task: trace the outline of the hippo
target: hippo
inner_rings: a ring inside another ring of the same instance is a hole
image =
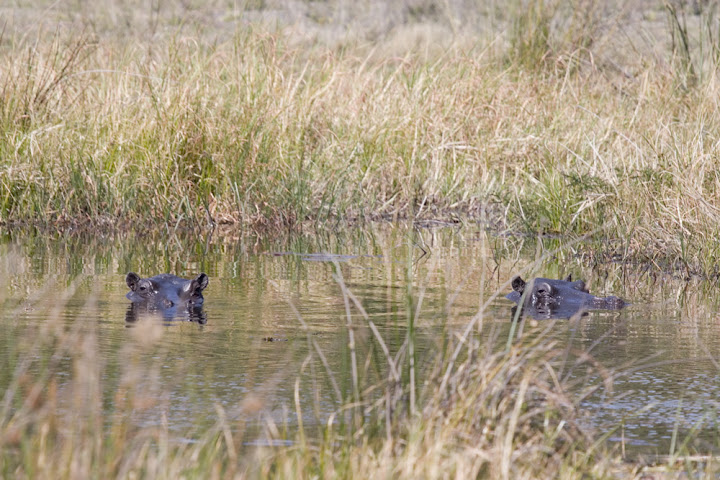
[[[168,318],[187,313],[192,314],[201,312],[204,299],[202,292],[208,285],[209,281],[208,277],[204,272],[192,279],[184,279],[171,274],[162,274],[147,278],[142,278],[134,272],[129,272],[126,277],[126,282],[131,291],[126,296],[131,302],[132,317],[137,320],[137,313],[141,311],[159,312]]]
[[[565,279],[536,278],[527,283],[519,276],[513,278],[512,285],[513,291],[505,297],[519,305],[524,295],[523,308],[536,318],[569,318],[579,312],[598,309],[605,310],[619,310],[628,304],[617,296],[599,297],[590,294],[583,281],[572,281],[572,276],[568,275]]]

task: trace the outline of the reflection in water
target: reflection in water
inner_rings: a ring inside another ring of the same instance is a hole
[[[160,318],[166,322],[179,321],[186,321],[195,322],[202,325],[207,324],[207,316],[202,306],[190,308],[180,305],[172,305],[168,306],[159,304],[156,302],[132,302],[128,305],[125,317],[125,320],[129,325],[145,318]]]
[[[415,359],[421,373],[494,292],[509,290],[502,285],[534,258],[537,244],[522,245],[523,239],[492,237],[475,228],[420,230],[408,226],[376,225],[369,229],[271,239],[217,235],[209,240],[187,236],[99,239],[67,237],[51,239],[26,233],[0,240],[0,273],[9,280],[0,286],[4,314],[0,315],[0,392],[8,388],[18,358],[35,354],[27,346],[49,321],[97,334],[102,402],[109,414],[129,380],[148,400],[132,412],[138,426],[167,424],[174,435],[181,436],[191,427],[213,425],[218,404],[230,420],[258,426],[269,420],[288,425],[323,425],[352,394],[349,331],[353,328],[355,353],[362,361],[358,382],[369,387],[387,378],[387,364],[364,315],[372,321],[393,358],[407,358],[406,330],[410,318],[416,328]],[[560,272],[580,275],[596,295],[618,294],[634,303],[624,310],[585,312],[576,322],[558,320],[554,326],[557,343],[586,351],[605,369],[626,371],[615,380],[613,396],[592,397],[584,401],[589,423],[604,431],[624,425],[612,439],[640,452],[667,453],[675,427],[682,436],[701,421],[699,442],[711,442],[716,428],[720,383],[715,358],[720,357],[720,308],[712,285],[627,272],[622,265],[607,265],[596,271],[585,268],[574,255],[561,253],[532,273],[560,279]],[[213,279],[201,311],[155,309],[127,303],[125,273],[133,269],[146,272],[170,271],[187,277],[204,270]],[[477,341],[492,337],[504,345],[510,332],[513,303],[499,295],[483,313],[482,329],[476,332]],[[562,305],[528,312],[537,319],[577,317],[577,310]],[[338,282],[339,277],[365,310],[361,315]],[[60,363],[68,371],[58,377],[70,386],[74,367]],[[159,316],[174,328],[163,327],[163,322],[137,322],[146,316]],[[129,375],[134,364],[144,375]],[[544,251],[556,248],[545,240]]]
[[[529,316],[534,319],[538,320],[569,319],[583,317],[588,315],[588,310],[585,306],[571,303],[560,304],[538,303],[537,304],[525,305],[520,307],[516,305],[512,307],[510,318],[514,319],[520,316]],[[518,316],[518,308],[522,309]]]
[[[330,262],[345,262],[362,257],[371,258],[382,258],[378,255],[356,255],[321,253],[291,252],[272,252],[271,255],[276,256],[296,255],[303,260],[309,261]]]

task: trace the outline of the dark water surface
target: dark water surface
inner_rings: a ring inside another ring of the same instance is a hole
[[[426,368],[446,336],[460,331],[499,285],[559,243],[496,237],[472,226],[426,229],[378,224],[372,228],[270,241],[259,238],[238,238],[216,233],[211,239],[188,236],[107,238],[63,236],[52,239],[29,233],[7,235],[0,240],[0,271],[5,279],[0,295],[4,305],[0,331],[0,391],[6,391],[22,368],[41,373],[51,364],[60,373],[58,389],[62,394],[75,376],[96,376],[108,425],[116,414],[129,415],[138,426],[165,426],[181,440],[190,432],[213,424],[224,414],[234,428],[248,428],[247,443],[264,441],[259,427],[275,423],[279,429],[327,422],[341,404],[336,391],[347,401],[352,388],[346,289],[356,297],[394,355],[403,354],[410,311],[416,313],[418,363]],[[605,369],[626,371],[615,380],[612,394],[603,391],[585,401],[588,421],[629,453],[669,454],[674,434],[679,445],[694,428],[700,432],[691,445],[700,450],[717,449],[720,388],[720,311],[714,286],[670,276],[632,273],[618,264],[593,270],[579,262],[571,247],[538,264],[535,275],[558,278],[570,273],[585,280],[595,295],[618,295],[633,303],[621,311],[594,311],[576,321],[558,320],[557,337],[588,350]],[[204,270],[211,278],[205,294],[206,324],[145,318],[134,324],[125,323],[129,305],[124,277],[129,270],[147,276],[168,272],[188,278]],[[387,365],[362,313],[350,304],[361,386],[372,385],[385,377]],[[482,336],[493,332],[504,345],[509,331],[512,303],[504,298],[507,286],[484,314]],[[86,360],[77,362],[70,353],[50,358],[61,342],[42,343],[58,329],[76,333],[77,343],[69,349]],[[321,349],[328,367],[313,346]]]

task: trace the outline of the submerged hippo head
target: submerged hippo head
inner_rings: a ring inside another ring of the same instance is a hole
[[[202,273],[193,279],[185,279],[169,274],[163,274],[148,278],[142,278],[134,272],[129,272],[126,277],[126,282],[131,291],[125,296],[134,303],[144,303],[161,308],[184,307],[188,309],[201,306],[205,300],[201,292],[208,286],[209,280],[206,274]]]
[[[621,299],[615,296],[605,297],[597,297],[589,293],[583,281],[573,281],[570,275],[563,280],[543,278],[538,277],[526,283],[520,276],[513,278],[511,285],[514,291],[505,296],[524,308],[537,318],[544,318],[569,317],[582,310],[601,309],[611,310],[623,308],[627,304]]]
[[[513,279],[511,284],[514,291],[521,296],[525,293],[526,287],[531,286],[531,290],[526,293],[526,302],[546,304],[551,303],[556,303],[563,299],[573,295],[577,298],[588,298],[581,293],[590,294],[582,280],[572,282],[572,276],[568,275],[565,279],[561,280],[542,278],[538,277],[526,283],[522,278],[518,276]]]

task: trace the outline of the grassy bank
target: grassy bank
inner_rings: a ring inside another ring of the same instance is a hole
[[[215,223],[273,229],[323,225],[340,220],[458,215],[489,220],[494,227],[520,233],[593,234],[601,242],[585,247],[592,258],[650,261],[707,275],[718,275],[720,245],[715,234],[719,210],[717,44],[713,9],[693,11],[640,2],[611,13],[595,7],[574,15],[569,2],[556,1],[462,10],[452,1],[442,10],[409,2],[396,7],[407,14],[380,32],[339,36],[333,42],[323,41],[321,26],[354,12],[342,10],[310,11],[298,15],[311,25],[251,22],[257,15],[277,11],[258,3],[228,11],[217,30],[209,14],[224,10],[214,3],[207,18],[187,10],[178,25],[179,4],[127,17],[128,28],[110,27],[102,9],[76,13],[56,24],[24,22],[20,12],[2,39],[0,92],[0,221],[49,225],[78,224],[118,228],[186,225],[203,229]],[[149,25],[139,34],[133,21]],[[120,7],[108,1],[107,12]]]

